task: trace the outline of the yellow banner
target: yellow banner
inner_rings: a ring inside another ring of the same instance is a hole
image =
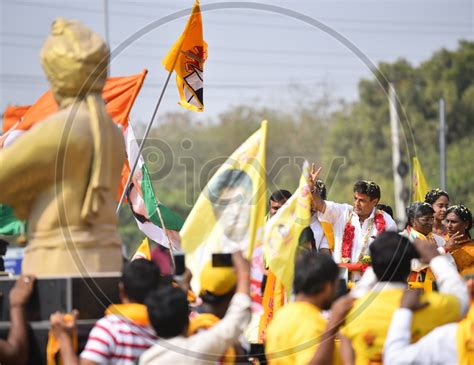
[[[425,200],[425,196],[429,190],[428,185],[425,178],[419,161],[417,157],[413,157],[413,163],[412,170],[413,168],[412,185],[412,202],[419,201],[423,202]]]
[[[174,70],[176,73],[176,82],[180,97],[179,104],[189,110],[200,112],[204,111],[203,92],[203,80],[204,64],[207,58],[207,44],[203,38],[203,33],[202,18],[199,3],[200,2],[196,0],[190,17],[183,32],[162,61],[163,66],[170,72]]]
[[[220,167],[203,190],[180,231],[181,245],[186,254],[186,264],[193,274],[193,290],[198,293],[199,278],[202,267],[210,261],[212,253],[228,253],[240,250],[250,259],[257,236],[261,239],[265,217],[266,202],[265,157],[267,126],[267,122],[263,121],[260,129],[245,141]]]
[[[265,225],[264,239],[263,244],[265,258],[270,269],[283,286],[288,298],[291,292],[294,273],[294,262],[300,236],[304,228],[309,227],[311,214],[310,210],[311,206],[311,196],[309,182],[309,164],[305,162],[300,180],[298,189],[292,196]]]

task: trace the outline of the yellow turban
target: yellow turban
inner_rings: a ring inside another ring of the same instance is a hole
[[[40,57],[43,68],[55,95],[70,97],[84,96],[89,93],[100,93],[105,83],[107,75],[107,68],[110,56],[109,48],[99,35],[93,32],[78,21],[61,18],[57,18],[52,25],[51,33],[42,47]]]

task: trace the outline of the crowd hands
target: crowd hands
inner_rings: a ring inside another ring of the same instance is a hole
[[[18,279],[9,294],[10,312],[10,319],[11,327],[7,340],[0,340],[0,364],[25,364],[27,360],[29,344],[28,337],[28,330],[25,315],[25,307],[32,293],[35,277],[30,275],[21,275]]]
[[[250,363],[291,364],[474,364],[474,348],[473,344],[474,312],[470,307],[474,284],[470,274],[473,267],[469,230],[472,225],[472,215],[466,207],[459,205],[449,207],[449,197],[446,192],[436,189],[427,194],[426,202],[416,202],[407,209],[408,221],[405,231],[399,233],[387,207],[381,212],[379,187],[373,182],[361,181],[354,185],[354,204],[338,204],[326,200],[326,188],[318,177],[320,170],[313,166],[310,182],[312,197],[312,237],[295,259],[292,295],[273,317],[263,336],[263,346],[253,348],[243,335],[251,321],[250,264],[239,251],[231,255],[233,267],[216,267],[205,265],[200,275],[198,297],[194,297],[191,284],[192,274],[188,269],[182,276],[165,279],[155,263],[140,258],[125,265],[119,287],[121,304],[110,306],[91,331],[84,350],[78,356],[75,342],[79,312],[52,314],[50,319],[51,333],[59,344],[57,357],[64,364],[170,364]],[[11,329],[7,340],[0,342],[0,363],[21,365],[27,362],[28,338],[24,308],[33,289],[34,276],[21,276],[10,294]],[[341,267],[363,263],[349,293],[341,292]],[[285,191],[273,192],[269,202],[269,216],[275,215],[291,194]],[[327,220],[333,225],[335,242],[332,246],[328,243],[320,223]],[[422,290],[410,288],[414,282],[421,283]],[[347,246],[348,232],[352,232],[350,250]],[[430,276],[436,284],[424,285]]]
[[[163,276],[156,262],[140,259],[127,263],[124,267],[118,287],[121,304],[112,304],[106,309],[104,317],[98,320],[90,332],[85,347],[81,353],[77,355],[77,343],[79,311],[74,309],[71,313],[54,312],[50,317],[50,342],[52,336],[57,342],[59,351],[53,354],[54,363],[71,365],[78,364],[178,364],[218,362],[222,359],[248,359],[247,351],[237,343],[250,319],[250,263],[239,251],[231,255],[232,267],[214,267],[210,265],[203,269],[202,275],[208,283],[202,282],[199,301],[195,299],[190,291],[192,275],[189,269],[179,276]],[[0,364],[28,365],[28,325],[25,316],[25,306],[32,293],[35,278],[31,276],[20,276],[10,294],[11,330],[7,341],[0,342]],[[48,352],[48,365],[51,358]],[[208,278],[214,278],[210,284]]]

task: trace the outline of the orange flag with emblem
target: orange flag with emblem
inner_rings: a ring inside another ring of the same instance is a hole
[[[207,44],[203,38],[203,33],[202,18],[199,3],[200,2],[196,0],[193,7],[191,15],[182,34],[162,61],[163,66],[170,72],[176,71],[176,82],[180,97],[179,104],[189,110],[200,112],[204,111],[203,90],[203,73],[204,64],[207,58]]]

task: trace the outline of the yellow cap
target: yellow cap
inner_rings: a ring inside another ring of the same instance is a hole
[[[213,267],[210,261],[209,263],[205,265],[201,273],[200,279],[201,291],[201,295],[206,294],[212,294],[217,296],[221,296],[227,294],[236,286],[237,278],[233,268],[231,267]]]

